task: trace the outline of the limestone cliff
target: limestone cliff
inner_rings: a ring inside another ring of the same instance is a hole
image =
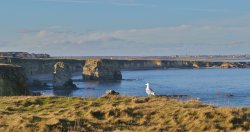
[[[84,61],[80,60],[70,59],[28,59],[12,58],[11,61],[12,64],[15,64],[20,66],[23,67],[25,74],[26,75],[28,79],[27,83],[30,85],[33,85],[35,80],[36,81],[45,82],[49,80],[53,80],[53,74],[52,76],[53,70],[53,65],[58,62],[62,62],[66,65],[67,65],[68,70],[72,73],[82,73],[82,69],[84,64]],[[0,58],[0,62],[6,63],[9,61],[5,58]]]
[[[87,59],[83,68],[83,76],[84,80],[120,80],[122,79],[122,75],[121,74],[120,68],[117,62],[111,60],[101,59],[89,59],[88,61]]]
[[[23,68],[28,79],[28,83],[31,85],[38,81],[42,82],[50,80],[54,80],[52,75],[53,71],[53,65],[58,62],[62,62],[69,67],[70,73],[81,73],[85,74],[84,76],[85,80],[112,80],[117,77],[119,81],[121,77],[120,69],[125,70],[133,70],[156,69],[180,68],[250,68],[250,62],[222,62],[214,61],[216,62],[211,61],[179,60],[140,60],[136,59],[132,60],[99,60],[101,64],[97,63],[97,59],[88,60],[82,59],[27,59],[13,58],[9,59],[0,57],[0,63],[10,63],[18,65]],[[89,63],[86,66],[85,63]],[[83,72],[84,68],[86,70]],[[96,60],[96,65],[95,63]],[[97,67],[102,67],[102,68]]]
[[[120,68],[124,70],[135,70],[154,69],[159,69],[178,68],[248,68],[250,67],[250,63],[248,62],[220,62],[202,61],[185,61],[177,60],[179,61],[173,60],[151,60],[113,60],[115,61],[119,64]]]
[[[12,96],[23,95],[27,95],[29,94],[28,90],[26,86],[26,77],[22,68],[22,67],[14,65],[6,64],[0,64],[0,96]]]

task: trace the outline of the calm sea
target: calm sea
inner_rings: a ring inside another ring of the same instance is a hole
[[[224,106],[250,106],[250,69],[169,69],[167,70],[153,70],[131,71],[124,71],[122,72],[124,80],[117,82],[74,82],[80,88],[76,90],[54,90],[50,89],[46,90],[35,90],[44,94],[49,95],[69,96],[90,97],[98,97],[103,95],[105,91],[111,89],[119,92],[123,95],[134,96],[146,96],[145,89],[145,83],[149,82],[152,88],[157,94],[176,95],[186,95],[190,96],[194,98],[198,98],[204,103],[217,105]],[[72,79],[81,79],[81,76],[76,76]]]

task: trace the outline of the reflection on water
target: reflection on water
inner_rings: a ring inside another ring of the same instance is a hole
[[[122,71],[124,80],[115,82],[74,82],[80,89],[72,90],[54,90],[50,89],[46,90],[41,90],[42,93],[48,95],[68,96],[91,97],[99,97],[103,95],[105,91],[111,89],[119,92],[123,95],[136,96],[146,96],[145,89],[145,83],[149,82],[154,90],[159,94],[165,94],[169,95],[173,94],[182,95],[188,95],[196,98],[197,96],[202,101],[206,103],[219,105],[236,106],[250,106],[250,69],[169,69],[167,70],[155,70],[133,71]],[[72,79],[81,79],[82,76],[76,76]]]

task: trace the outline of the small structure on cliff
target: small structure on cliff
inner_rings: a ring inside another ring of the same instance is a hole
[[[76,88],[76,86],[71,79],[72,76],[71,73],[69,66],[65,65],[64,62],[58,62],[54,64],[53,69],[53,87],[56,88]]]
[[[8,64],[0,64],[0,96],[11,96],[28,95],[29,93],[29,92],[27,88],[26,80],[27,80],[24,72],[22,67],[14,65]]]
[[[117,62],[111,60],[105,59],[89,59],[88,61],[87,59],[83,68],[83,79],[86,80],[122,80],[122,76],[120,68]]]

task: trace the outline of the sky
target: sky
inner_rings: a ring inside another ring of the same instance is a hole
[[[223,55],[250,54],[250,0],[0,0],[0,52],[7,51],[22,51],[34,53],[47,53],[53,56],[157,56],[180,55]]]

